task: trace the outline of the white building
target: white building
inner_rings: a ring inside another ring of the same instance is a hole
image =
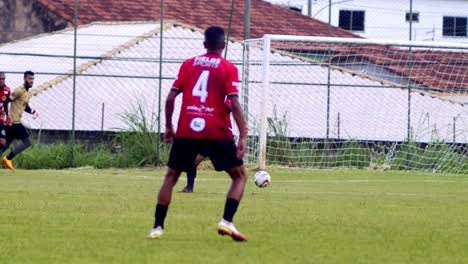
[[[351,31],[366,38],[390,39],[395,40],[409,40],[409,34],[410,18],[413,21],[412,26],[412,40],[425,41],[464,42],[468,42],[468,0],[412,0],[412,19],[410,14],[410,0],[374,0],[370,1],[366,0],[332,0],[331,9],[331,24]],[[293,9],[299,9],[307,16],[309,9],[312,17],[325,22],[329,21],[329,0],[266,0],[272,3],[290,7]]]

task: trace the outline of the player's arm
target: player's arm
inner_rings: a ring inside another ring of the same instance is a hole
[[[165,112],[166,130],[165,128],[164,140],[171,143],[175,135],[172,123],[172,118],[174,110],[175,100],[178,95],[183,91],[183,87],[185,87],[184,82],[187,69],[187,60],[181,66],[178,74],[166,99]]]
[[[28,105],[27,104],[24,111],[30,114],[32,114],[36,111],[32,109],[30,109],[32,108]]]
[[[25,112],[26,112],[30,114],[34,116],[33,117],[34,119],[38,117],[38,115],[37,111],[33,109],[28,105],[27,104],[25,108]]]
[[[173,87],[169,93],[166,99],[165,111],[166,131],[164,135],[164,137],[165,141],[170,142],[171,142],[174,136],[174,132],[172,122],[172,118],[174,110],[175,101],[176,97],[180,94],[181,90],[178,89]]]
[[[7,99],[4,103],[3,105],[4,109],[5,117],[5,122],[6,124],[10,124],[11,122],[11,118],[9,112],[9,108],[10,100]]]
[[[239,102],[239,99],[237,94],[231,94],[227,96],[231,102],[231,109],[234,119],[239,130],[239,140],[237,148],[238,148],[238,152],[237,155],[239,159],[243,159],[242,158],[246,152],[247,148],[247,143],[248,127],[241,106]]]

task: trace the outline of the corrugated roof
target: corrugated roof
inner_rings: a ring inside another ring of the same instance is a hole
[[[266,34],[278,34],[316,36],[328,36],[328,24],[303,15],[298,12],[260,0],[251,0],[251,38],[258,38]],[[467,64],[468,58],[468,53],[447,53],[447,59],[441,60],[445,55],[434,51],[433,56],[414,53],[413,58],[415,62],[411,77],[413,81],[422,85],[439,89],[446,93],[455,90],[468,90],[468,67],[454,67],[452,62]],[[158,21],[160,14],[160,1],[124,0],[104,0],[100,1],[80,0],[78,12],[80,25],[98,21]],[[228,28],[231,5],[231,1],[216,0],[188,1],[166,0],[164,4],[164,18],[203,29],[214,24]],[[408,76],[408,67],[403,62],[408,55],[403,51],[397,54],[391,49],[384,48],[379,50],[372,50],[364,47],[365,51],[361,49],[361,55],[380,65],[386,65],[397,56],[401,59],[399,63],[394,63],[390,66],[385,66],[390,70],[403,76]],[[67,20],[73,23],[74,0],[62,0],[58,1],[44,0],[38,0],[38,2]],[[231,37],[239,39],[243,39],[244,21],[244,1],[236,1],[234,7]],[[360,37],[350,32],[336,27],[331,27],[330,36],[337,37]],[[342,47],[335,47],[334,50],[340,52],[339,56],[348,56],[356,52]]]
[[[315,19],[310,18],[290,9],[259,0],[251,0],[251,32],[250,37],[255,38],[268,34],[308,35],[313,36],[328,36],[328,24]],[[87,0],[79,0],[79,24],[86,24],[97,21],[160,21],[160,1],[128,0],[103,0],[99,1]],[[175,0],[164,0],[164,18],[204,29],[212,25],[218,25],[228,28],[231,6],[231,1],[216,0],[183,1]],[[37,0],[40,4],[69,21],[73,23],[74,0]],[[243,39],[244,31],[244,1],[236,1],[232,18],[232,38]],[[337,37],[359,37],[359,36],[337,27],[332,27],[330,36]]]

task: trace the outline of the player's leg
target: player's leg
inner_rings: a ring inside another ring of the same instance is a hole
[[[11,161],[15,156],[23,151],[32,145],[31,138],[30,140],[29,134],[26,129],[22,124],[14,124],[15,128],[14,127],[15,138],[20,139],[21,143],[15,146],[13,149],[5,158],[11,162]]]
[[[7,142],[6,137],[6,127],[2,124],[0,124],[0,156],[8,149],[11,143],[11,141],[9,145]],[[14,169],[11,167],[8,166],[12,164],[8,164],[8,161],[5,156],[4,158],[3,156],[2,161],[8,169]]]
[[[5,127],[5,138],[6,142],[4,147],[0,150],[0,156],[2,156],[9,148],[11,144],[15,138],[15,128],[13,127],[14,125],[13,126],[9,126]],[[14,167],[12,161],[6,158],[8,157],[4,156],[2,157],[2,161],[7,168],[11,170],[14,170]]]
[[[10,160],[6,158],[8,157],[4,156],[2,157],[2,161],[7,168],[11,170],[14,170],[14,167],[11,160]],[[4,154],[9,148],[12,142],[8,141],[6,141],[6,144],[4,148],[0,150],[0,156]]]
[[[26,149],[32,145],[32,143],[29,137],[22,139],[20,144],[17,144],[12,150],[6,157],[8,160],[12,160],[15,156],[19,154]]]
[[[4,149],[6,145],[6,129],[4,124],[0,124],[0,149]]]
[[[180,190],[180,192],[185,193],[192,193],[194,188],[194,181],[197,173],[197,169],[195,165],[193,166],[189,170],[188,169],[186,173],[187,175],[187,185]]]
[[[243,161],[238,159],[236,156],[237,149],[234,142],[220,142],[215,143],[215,147],[212,153],[210,153],[210,157],[216,170],[225,170],[231,178],[231,184],[226,199],[223,217],[218,226],[218,233],[222,235],[228,235],[237,241],[245,241],[247,240],[246,236],[239,232],[233,224],[233,219],[243,195],[247,178],[245,167],[243,165]]]
[[[196,146],[197,144],[189,140],[179,139],[175,139],[171,149],[168,165],[168,169],[163,182],[159,191],[155,212],[155,220],[153,228],[148,236],[151,239],[158,239],[162,236],[164,228],[164,224],[168,209],[171,201],[173,189],[177,182],[182,171],[187,171],[194,163],[196,155]]]
[[[181,172],[180,170],[176,170],[168,168],[162,185],[161,186],[158,196],[158,199],[155,210],[155,220],[153,228],[147,238],[154,239],[160,239],[163,234],[164,230],[164,224],[170,202],[171,202],[173,188],[176,184]]]
[[[248,238],[237,230],[233,223],[233,219],[243,195],[247,178],[245,167],[243,165],[232,168],[227,171],[231,178],[231,184],[226,199],[223,217],[218,226],[218,233],[222,235],[227,235],[231,236],[234,240],[239,241],[246,241]]]
[[[179,192],[188,193],[192,193],[194,189],[194,185],[195,179],[197,175],[197,167],[201,162],[204,158],[204,156],[199,154],[198,154],[196,158],[194,166],[187,171],[187,185]]]

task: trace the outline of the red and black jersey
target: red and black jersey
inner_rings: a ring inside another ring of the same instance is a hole
[[[11,89],[7,86],[5,85],[4,87],[0,89],[0,117],[3,117],[3,115],[5,112],[5,110],[6,104],[10,97],[11,93]],[[3,118],[0,118],[0,124],[3,124],[4,120]]]
[[[230,113],[227,108],[225,99],[227,95],[238,94],[239,79],[237,67],[217,54],[205,54],[205,55],[194,57],[184,62],[181,67],[177,78],[173,85],[173,89],[177,89],[181,91],[183,95],[182,104],[176,135],[177,138],[195,138],[217,140],[233,140],[229,115]]]

